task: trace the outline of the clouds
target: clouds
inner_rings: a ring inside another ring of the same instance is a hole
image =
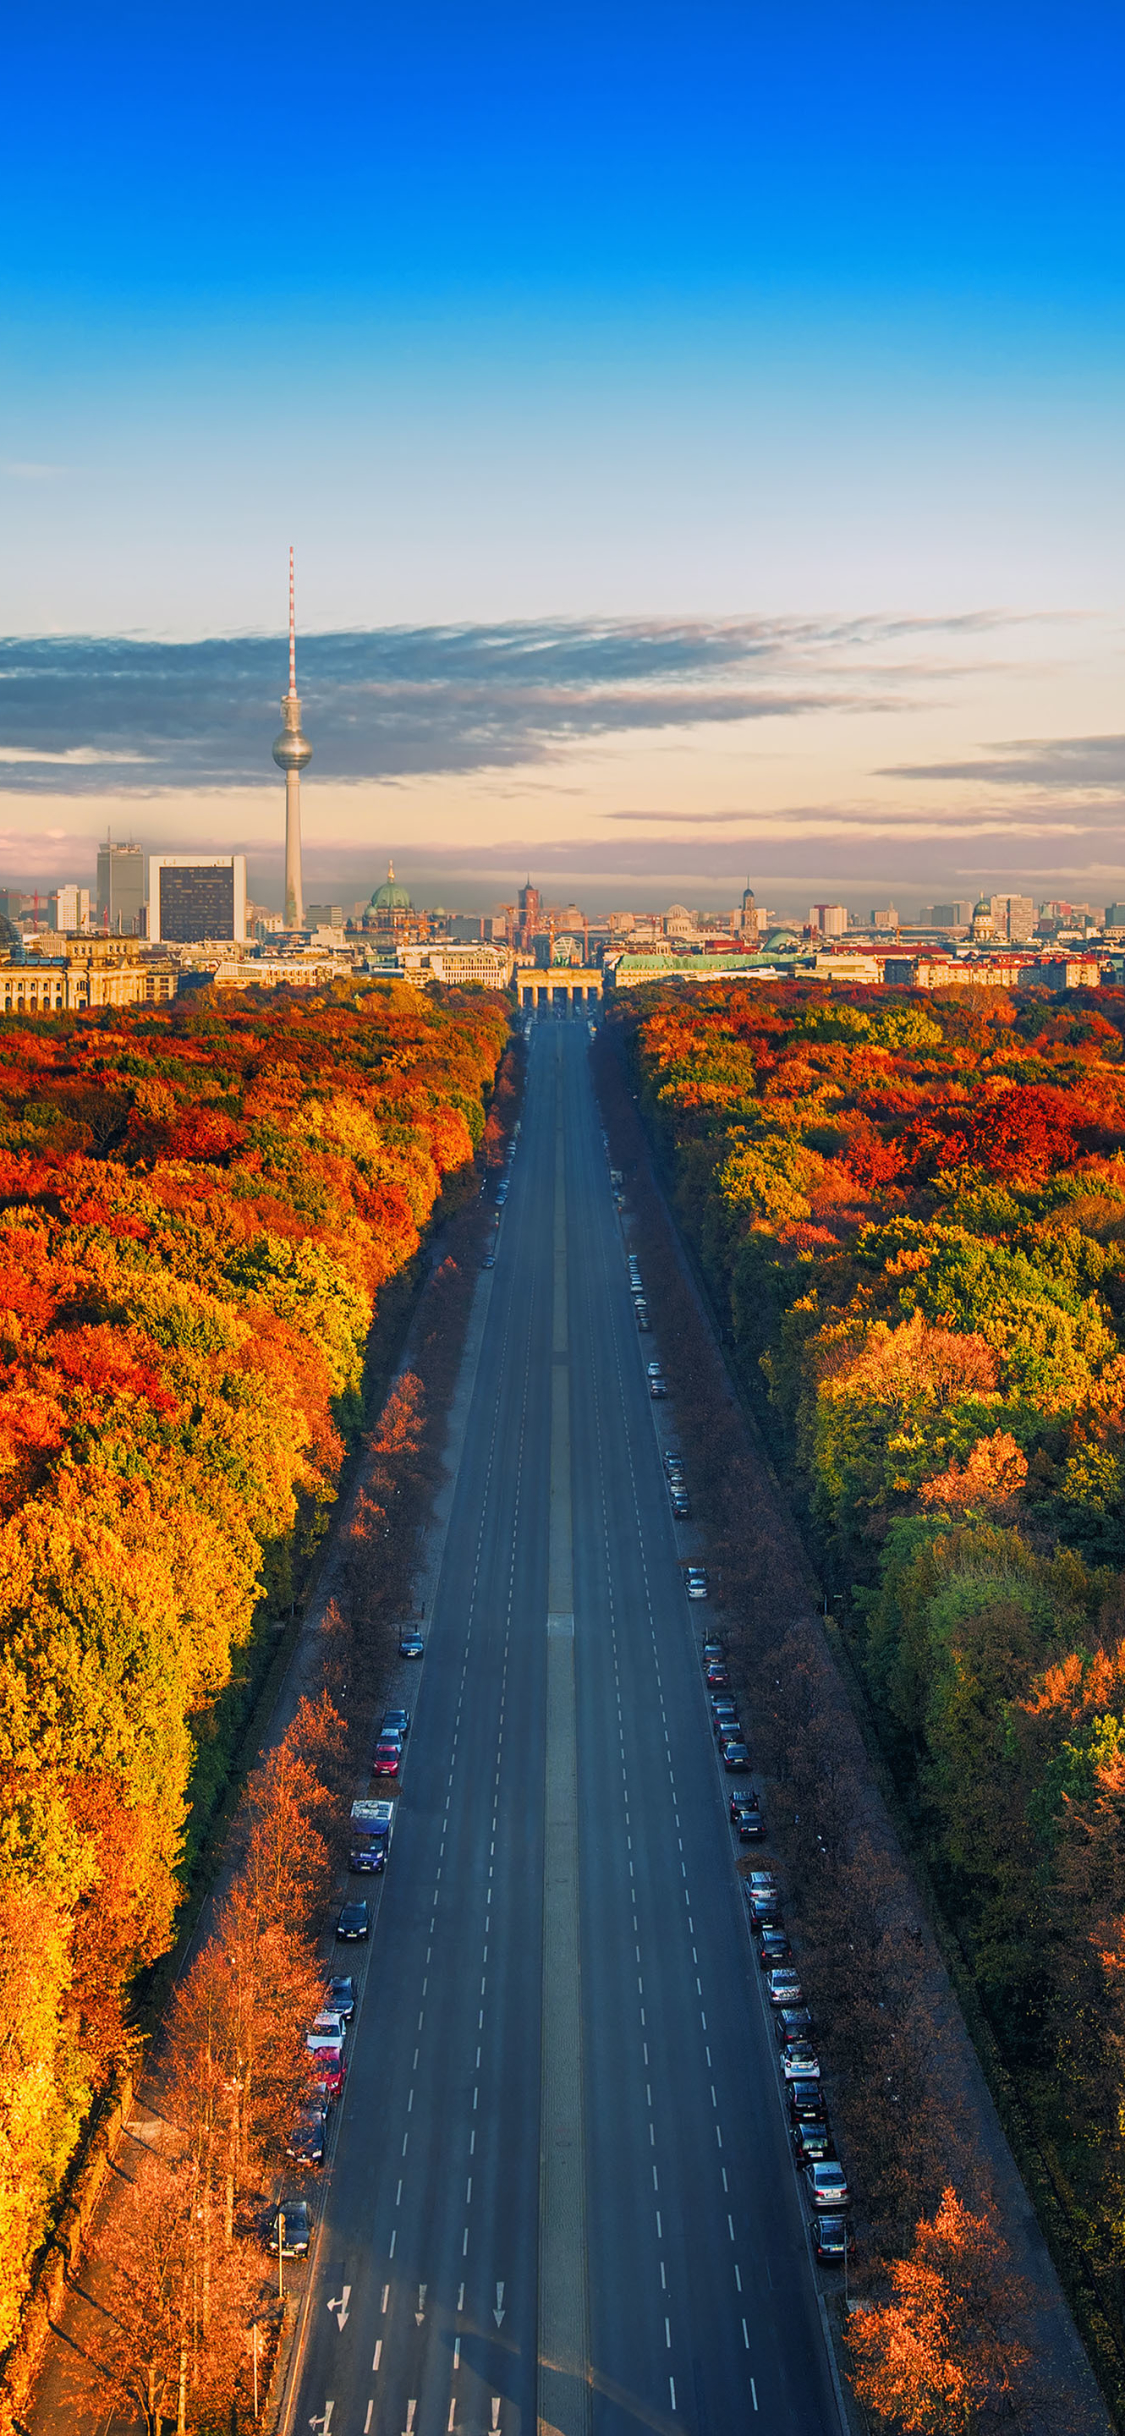
[[[957,761],[898,765],[885,770],[882,775],[912,779],[975,782],[979,784],[1037,790],[1052,795],[1111,794],[1120,806],[1125,798],[1125,734],[1100,735],[1020,740],[983,747],[976,757]]]
[[[948,664],[901,654],[904,643],[976,637],[1008,621],[978,613],[946,619],[549,622],[313,634],[300,643],[299,678],[318,779],[387,781],[428,774],[504,770],[547,762],[581,741],[857,711],[902,711],[949,671]],[[286,663],[281,638],[248,636],[176,644],[126,638],[17,638],[0,643],[0,773],[5,789],[56,794],[276,784],[270,752]]]

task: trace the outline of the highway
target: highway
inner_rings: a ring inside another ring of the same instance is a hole
[[[789,2153],[773,2047],[746,1930],[697,1651],[710,1608],[688,1604],[659,1453],[675,1416],[649,1400],[644,1370],[661,1339],[637,1334],[588,1067],[585,1022],[549,1020],[532,1030],[528,1088],[473,1393],[424,1663],[402,1675],[416,1699],[394,1841],[370,1946],[335,1949],[363,1978],[283,2429],[326,2436],[525,2436],[537,2423],[564,2436],[627,2436],[645,2430],[840,2436],[801,2197]]]

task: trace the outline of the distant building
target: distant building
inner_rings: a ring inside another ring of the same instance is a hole
[[[145,894],[144,852],[133,843],[116,843],[108,838],[98,849],[96,882],[98,927],[115,935],[140,935]]]
[[[226,940],[244,942],[246,934],[246,865],[244,856],[169,855],[149,857],[148,935],[150,942],[185,944]]]
[[[173,961],[136,952],[121,952],[126,942],[112,950],[108,939],[50,940],[63,952],[53,955],[40,952],[0,966],[3,1014],[45,1014],[82,1012],[90,1008],[167,1004],[177,995],[178,971]]]
[[[1037,911],[1034,901],[1025,895],[993,895],[990,901],[995,937],[1013,944],[1030,942],[1034,937],[1037,919]]]
[[[1125,928],[1125,903],[1110,903],[1105,910],[1105,929],[1111,929]]]
[[[71,883],[51,893],[48,900],[48,916],[51,929],[62,934],[89,930],[91,915],[91,891]]]
[[[482,943],[429,942],[402,946],[396,960],[402,978],[416,987],[423,987],[431,980],[447,986],[476,986],[501,991],[507,987],[512,974],[513,957],[504,947]]]
[[[810,908],[809,926],[825,937],[838,937],[846,935],[848,927],[848,913],[846,907],[840,905],[818,904]]]
[[[540,925],[542,904],[540,891],[532,885],[529,876],[518,895],[518,933],[520,946],[526,950],[532,946]]]
[[[929,922],[934,928],[968,928],[973,916],[973,902],[966,900],[935,904],[930,908],[923,910],[919,920]]]
[[[991,900],[981,896],[974,905],[970,927],[970,937],[974,943],[985,943],[993,941],[997,935]]]
[[[373,930],[382,943],[391,945],[405,936],[414,924],[414,914],[409,892],[395,880],[393,860],[389,860],[386,880],[373,893],[363,919],[363,930]]]
[[[898,910],[892,905],[879,909],[873,909],[871,915],[871,927],[877,931],[897,931],[901,925]]]

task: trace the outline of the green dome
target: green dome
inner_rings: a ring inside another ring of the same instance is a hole
[[[373,894],[370,900],[369,910],[373,912],[386,911],[412,911],[409,893],[394,881],[393,862],[389,862],[387,880]]]

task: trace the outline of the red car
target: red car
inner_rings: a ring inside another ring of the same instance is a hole
[[[398,1742],[379,1742],[376,1748],[373,1760],[373,1774],[378,1777],[398,1778],[402,1754]]]
[[[346,2067],[342,2049],[321,2049],[316,2052],[315,2060],[317,2071],[316,2090],[326,2098],[333,2099],[341,2094],[346,2075]]]

